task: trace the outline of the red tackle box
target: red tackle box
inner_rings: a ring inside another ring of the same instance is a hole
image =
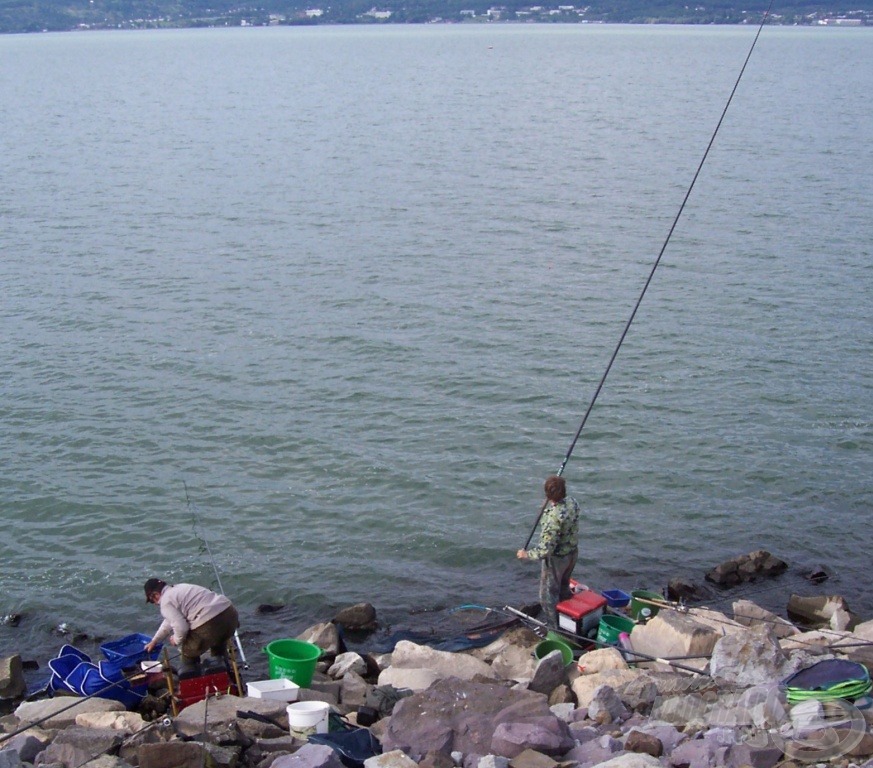
[[[184,678],[178,679],[179,702],[180,708],[184,708],[217,693],[236,695],[236,686],[231,683],[228,673],[224,670],[195,677]]]
[[[557,604],[558,623],[560,628],[578,635],[587,637],[590,631],[596,631],[608,600],[602,595],[590,589],[586,589],[575,594],[570,598]]]

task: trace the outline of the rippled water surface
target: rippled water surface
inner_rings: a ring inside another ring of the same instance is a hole
[[[1,613],[22,613],[19,627],[0,626],[1,649],[46,658],[63,642],[52,630],[62,621],[96,639],[153,630],[158,618],[141,596],[148,575],[215,585],[213,565],[241,611],[249,653],[361,599],[374,603],[384,624],[403,623],[413,610],[534,601],[537,573],[514,560],[539,508],[541,483],[562,461],[685,195],[755,34],[752,28],[485,26],[215,30],[12,36],[0,38],[0,217],[0,437]],[[564,474],[585,511],[578,577],[599,588],[655,587],[680,574],[696,580],[723,558],[764,547],[791,562],[779,601],[804,569],[821,563],[834,573],[826,588],[846,595],[853,609],[873,615],[869,588],[873,374],[873,138],[869,110],[873,63],[871,30],[765,28],[677,228]],[[258,615],[262,603],[286,606],[276,614]]]

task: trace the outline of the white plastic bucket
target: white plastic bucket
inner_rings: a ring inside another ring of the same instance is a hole
[[[305,701],[289,704],[286,709],[289,723],[290,734],[294,737],[305,741],[314,733],[327,733],[330,707],[329,703],[318,701]]]

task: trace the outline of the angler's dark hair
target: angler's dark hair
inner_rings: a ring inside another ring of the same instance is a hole
[[[162,580],[157,578],[149,578],[144,585],[144,589],[146,600],[147,602],[153,593],[161,593],[167,583]]]
[[[553,475],[546,479],[544,486],[545,494],[548,500],[555,502],[560,502],[566,498],[566,482],[561,476]]]

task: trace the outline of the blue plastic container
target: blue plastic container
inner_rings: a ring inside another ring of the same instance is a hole
[[[621,590],[608,590],[600,592],[607,601],[607,605],[611,608],[621,608],[625,607],[630,603],[631,595]]]
[[[146,652],[143,647],[151,640],[150,636],[139,633],[126,636],[118,640],[110,641],[100,645],[101,650],[108,662],[112,663],[113,667],[122,668],[133,666],[141,661],[157,659],[161,649],[161,644],[157,645],[151,652]]]

